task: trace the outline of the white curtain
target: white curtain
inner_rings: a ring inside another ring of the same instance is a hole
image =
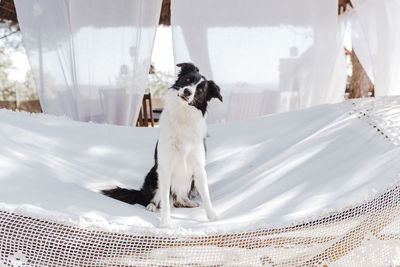
[[[354,7],[354,11],[350,13],[349,17],[351,22],[352,42],[354,50],[367,73],[375,85],[375,96],[394,95],[400,95],[400,0],[352,0]]]
[[[150,63],[154,37],[159,18],[162,0],[15,0],[16,8],[24,43],[30,62],[43,111],[48,114],[65,115],[76,120],[84,121],[103,122],[124,125],[135,125],[145,86]]]
[[[171,4],[171,21],[173,33],[175,63],[190,61],[197,65],[206,77],[214,79],[221,87],[225,103],[213,101],[209,111],[209,122],[216,122],[250,118],[266,114],[308,107],[316,104],[337,102],[343,99],[345,89],[346,73],[342,25],[338,23],[337,0],[306,0],[302,1],[286,0],[252,0],[248,1],[238,0],[174,0]]]

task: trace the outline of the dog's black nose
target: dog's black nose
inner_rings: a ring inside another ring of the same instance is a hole
[[[191,95],[191,91],[189,89],[185,88],[183,92],[184,94],[184,96],[190,96]]]

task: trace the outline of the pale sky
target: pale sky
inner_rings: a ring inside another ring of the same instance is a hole
[[[174,73],[174,61],[172,43],[172,36],[171,27],[165,26],[159,26],[157,30],[153,51],[152,57],[152,61],[156,68],[156,69],[169,72],[172,74]]]
[[[14,65],[15,69],[10,71],[9,72],[9,77],[11,80],[24,81],[26,72],[30,69],[30,67],[28,59],[25,53],[23,52],[15,52],[11,54],[11,59]]]

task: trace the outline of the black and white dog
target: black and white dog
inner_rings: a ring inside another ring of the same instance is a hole
[[[217,219],[217,215],[213,209],[209,194],[205,164],[206,115],[208,102],[215,97],[222,101],[219,87],[212,81],[207,79],[199,73],[199,69],[191,63],[182,63],[177,65],[180,70],[176,81],[166,94],[163,111],[159,120],[160,134],[155,150],[155,164],[147,175],[140,191],[131,189],[116,188],[102,191],[102,193],[113,198],[132,204],[138,203],[145,206],[149,211],[155,211],[161,207],[161,227],[170,227],[170,205],[177,207],[196,207],[200,204],[192,199],[200,193],[208,219],[212,221]]]

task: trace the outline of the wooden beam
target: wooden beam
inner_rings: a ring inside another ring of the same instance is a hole
[[[352,9],[353,7],[353,6],[350,0],[338,0],[338,15],[339,15],[345,12],[347,8],[348,4]]]

